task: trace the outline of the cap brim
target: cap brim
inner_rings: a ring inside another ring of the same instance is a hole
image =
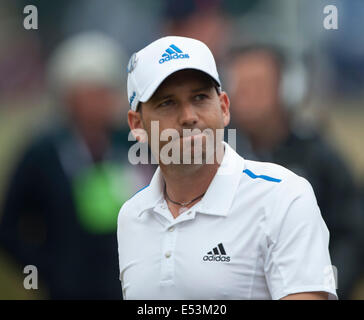
[[[215,80],[218,85],[221,86],[220,79],[212,75],[204,69],[186,64],[182,64],[184,65],[181,65],[177,68],[168,70],[168,72],[163,73],[158,77],[155,80],[155,81],[148,86],[145,91],[141,96],[139,100],[141,102],[146,102],[152,97],[155,92],[166,78],[167,78],[174,73],[183,70],[190,69],[200,71],[211,77],[214,81]]]

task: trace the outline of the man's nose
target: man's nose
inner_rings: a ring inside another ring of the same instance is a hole
[[[180,111],[180,115],[179,119],[180,121],[180,125],[184,127],[192,127],[197,123],[199,118],[194,106],[191,103],[187,102],[182,105],[181,106]]]

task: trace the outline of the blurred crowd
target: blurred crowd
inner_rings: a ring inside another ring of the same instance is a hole
[[[126,68],[130,55],[161,36],[178,35],[199,39],[207,44],[215,56],[223,86],[231,101],[231,128],[237,128],[236,149],[246,159],[278,163],[306,178],[313,186],[321,212],[330,232],[330,254],[337,271],[337,289],[340,300],[364,297],[364,246],[364,210],[363,167],[354,166],[327,129],[333,108],[364,117],[361,111],[364,101],[364,45],[358,39],[364,26],[364,4],[360,0],[336,1],[340,16],[339,29],[334,31],[325,30],[322,23],[324,6],[331,3],[321,0],[310,3],[298,0],[137,0],[74,0],[70,1],[17,0],[0,3],[0,122],[2,132],[0,147],[0,299],[121,299],[116,236],[117,214],[122,204],[136,192],[148,183],[155,169],[153,165],[130,165],[127,152],[134,142],[128,140],[126,82]],[[29,293],[23,287],[25,265],[35,265],[39,271],[39,290]],[[38,30],[27,30],[23,28],[24,6],[33,4],[38,10]],[[349,137],[354,141],[361,137]]]

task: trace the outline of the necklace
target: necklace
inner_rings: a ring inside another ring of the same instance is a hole
[[[168,195],[166,189],[166,185],[164,191],[164,192],[167,199],[171,202],[180,206],[185,207],[192,203],[198,199],[204,196],[205,192],[197,197],[191,200],[192,201],[185,202],[181,202],[173,201]]]

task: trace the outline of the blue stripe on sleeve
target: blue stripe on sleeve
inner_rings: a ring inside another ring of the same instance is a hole
[[[245,169],[243,172],[253,179],[259,178],[263,179],[267,181],[276,182],[278,183],[282,181],[281,179],[272,178],[272,177],[264,175],[257,175],[253,173],[253,172],[248,169]]]

